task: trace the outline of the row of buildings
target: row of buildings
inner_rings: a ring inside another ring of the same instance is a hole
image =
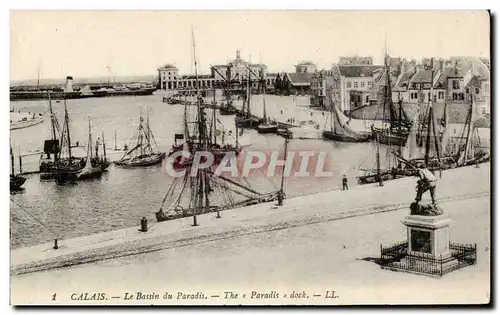
[[[408,60],[401,58],[387,57],[389,81],[387,79],[384,65],[374,65],[372,57],[340,57],[339,62],[329,69],[318,70],[314,63],[306,61],[295,66],[295,72],[269,73],[265,64],[253,64],[242,59],[238,50],[234,59],[226,65],[212,65],[210,74],[198,75],[201,90],[221,88],[239,91],[245,88],[249,79],[253,93],[261,93],[265,87],[267,93],[305,95],[311,95],[311,105],[326,108],[334,104],[345,112],[367,105],[382,102],[385,87],[390,81],[393,101],[401,100],[408,103],[426,103],[430,98],[435,102],[469,102],[472,94],[477,101],[489,102],[490,94],[490,72],[487,63],[478,58],[468,57],[453,57],[447,60],[425,58],[420,64],[415,60]],[[176,67],[169,64],[158,69],[159,89],[169,91],[179,91],[195,92],[196,80],[195,75],[180,75]]]
[[[447,60],[443,59],[424,59],[420,64],[413,60],[389,57],[387,61],[388,69],[387,74],[384,65],[375,65],[363,58],[364,63],[346,62],[340,62],[328,70],[317,71],[314,75],[311,84],[312,105],[326,108],[333,104],[337,105],[343,112],[351,111],[363,106],[383,102],[385,88],[389,83],[393,102],[401,100],[406,103],[424,104],[431,100],[436,103],[454,102],[452,103],[470,102],[472,96],[478,102],[490,103],[490,70],[486,63],[478,58],[470,57],[453,57]]]

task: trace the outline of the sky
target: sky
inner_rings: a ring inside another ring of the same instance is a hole
[[[474,56],[490,58],[490,21],[487,11],[138,11],[10,11],[10,80],[36,79],[39,72],[42,79],[61,79],[69,75],[80,77],[136,75],[155,75],[158,67],[170,62],[178,67],[181,74],[194,73],[191,27],[194,31],[199,73],[208,73],[210,64],[224,64],[235,57],[236,50],[240,48],[243,59],[267,64],[269,72],[294,71],[294,65],[303,60],[313,61],[320,68],[329,68],[343,55],[373,56],[375,63],[381,64],[386,42],[389,55],[420,59],[424,57]]]

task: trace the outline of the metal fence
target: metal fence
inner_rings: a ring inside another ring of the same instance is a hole
[[[381,268],[397,271],[402,271],[427,275],[437,277],[458,269],[475,264],[477,260],[477,244],[464,244],[450,243],[450,247],[451,257],[445,258],[441,256],[437,258],[433,258],[429,254],[417,252],[409,252],[409,246],[407,240],[387,247],[380,246],[381,253],[380,262]]]

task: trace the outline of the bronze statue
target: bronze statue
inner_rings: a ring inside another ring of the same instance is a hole
[[[410,205],[411,215],[420,215],[431,216],[440,215],[444,212],[436,205],[436,200],[435,193],[437,178],[427,168],[421,167],[418,172],[419,176],[419,180],[417,182],[417,186],[416,188],[417,194],[414,202]],[[424,205],[418,204],[422,199],[422,195],[428,190],[431,196],[432,204]]]

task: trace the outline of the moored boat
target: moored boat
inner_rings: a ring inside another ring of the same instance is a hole
[[[157,145],[150,127],[149,120],[148,114],[145,125],[141,115],[139,125],[128,147],[130,148],[122,157],[119,161],[114,162],[114,164],[123,167],[135,167],[156,165],[162,162],[166,155],[164,152],[160,152]]]

